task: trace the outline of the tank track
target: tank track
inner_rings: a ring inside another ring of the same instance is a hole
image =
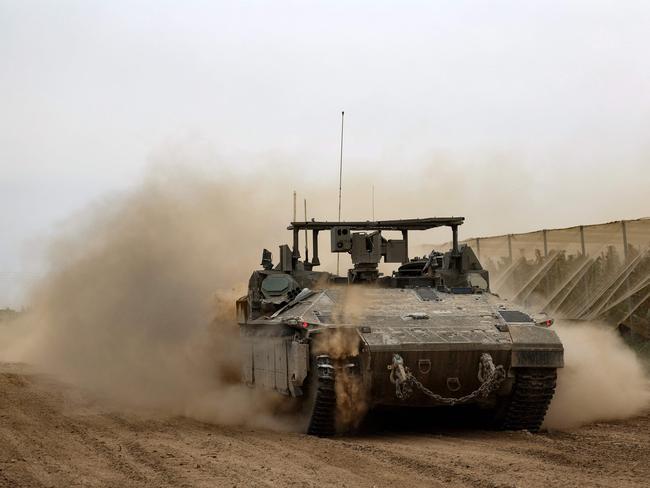
[[[316,375],[310,386],[316,389],[313,404],[313,408],[309,422],[307,434],[322,437],[334,436],[336,430],[335,426],[336,408],[335,375],[335,369],[330,356],[322,355],[315,358],[315,365],[313,373]]]
[[[518,370],[511,398],[499,427],[504,430],[527,430],[531,432],[539,431],[549,405],[555,391],[557,374],[556,369],[552,368],[523,368]]]

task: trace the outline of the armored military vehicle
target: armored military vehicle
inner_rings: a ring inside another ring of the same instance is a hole
[[[349,420],[350,412],[361,418],[367,409],[378,406],[431,407],[443,405],[476,404],[498,429],[538,431],[556,386],[556,369],[563,366],[563,347],[547,316],[531,314],[489,292],[489,276],[470,247],[458,244],[458,228],[465,220],[461,217],[359,222],[292,222],[293,246],[280,245],[279,262],[273,265],[271,252],[263,250],[261,268],[252,274],[247,295],[236,302],[243,354],[243,381],[253,387],[274,390],[295,400],[301,405],[306,433],[327,436],[353,428],[360,418]],[[409,259],[409,232],[422,231],[443,226],[452,228],[452,249]],[[332,253],[350,253],[353,267],[343,276],[313,270],[319,265],[319,232],[329,231]],[[312,233],[312,258],[299,256],[299,235]],[[389,277],[379,273],[380,260],[400,265]],[[381,232],[390,232],[399,239],[387,239]]]

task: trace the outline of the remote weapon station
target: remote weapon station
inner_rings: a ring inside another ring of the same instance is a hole
[[[273,265],[271,252],[263,250],[261,269],[252,273],[247,294],[236,302],[243,350],[243,380],[252,387],[270,389],[299,400],[306,433],[327,436],[354,428],[367,409],[377,406],[430,407],[473,403],[488,411],[496,429],[538,431],[555,390],[557,368],[563,367],[563,345],[550,327],[554,321],[543,315],[533,316],[489,292],[489,277],[470,247],[458,244],[458,229],[465,218],[455,217],[362,222],[292,222],[288,229],[293,232],[293,246],[280,245],[279,263]],[[408,259],[409,232],[450,226],[453,237],[451,250]],[[314,270],[319,264],[318,235],[329,230],[332,253],[350,253],[353,266],[344,277]],[[301,260],[298,241],[301,231],[312,233],[312,257]],[[391,276],[382,276],[377,267],[382,259],[388,263],[401,263]],[[400,231],[401,239],[387,239],[381,233]]]

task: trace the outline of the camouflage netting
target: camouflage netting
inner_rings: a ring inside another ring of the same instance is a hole
[[[557,317],[574,319],[605,320],[617,326],[623,324],[625,328],[650,338],[650,257],[647,252],[650,244],[650,218],[627,221],[620,221],[604,224],[538,231],[522,234],[467,239],[461,242],[472,247],[491,276],[491,287],[493,291],[532,308],[551,313]],[[451,244],[447,243],[436,248],[448,248]]]

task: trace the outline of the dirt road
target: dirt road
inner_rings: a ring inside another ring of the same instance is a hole
[[[281,433],[205,424],[184,418],[174,418],[122,412],[101,405],[90,396],[46,376],[30,373],[24,366],[5,364],[0,367],[0,487],[137,486],[175,487],[294,486],[312,487],[331,486],[367,487],[410,486],[548,487],[553,486],[647,486],[650,479],[650,415],[616,423],[600,423],[569,432],[557,432],[534,435],[523,432],[498,433],[465,429],[419,432],[394,431],[348,438],[320,439],[292,433]]]

